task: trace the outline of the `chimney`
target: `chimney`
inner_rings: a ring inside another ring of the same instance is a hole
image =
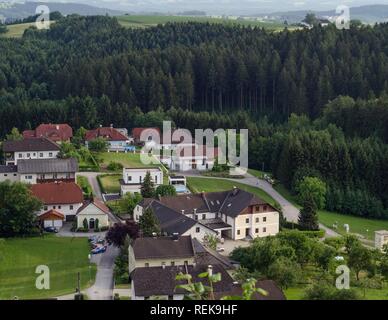
[[[59,130],[60,126],[59,128],[59,125],[56,125],[56,130]]]
[[[102,124],[100,124],[99,127],[102,128]]]
[[[212,265],[208,265],[208,275],[210,278],[213,274],[213,266]]]
[[[194,214],[198,213],[197,212],[197,208],[194,208]]]
[[[185,214],[185,210],[183,208],[181,211],[183,215]]]
[[[110,128],[113,128],[113,124],[110,124]]]

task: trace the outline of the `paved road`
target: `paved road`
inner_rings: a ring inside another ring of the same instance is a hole
[[[244,179],[230,179],[209,177],[203,176],[199,173],[194,172],[193,172],[183,174],[188,177],[197,177],[213,179],[221,179],[228,180],[247,185],[259,188],[266,192],[274,199],[279,203],[283,210],[283,214],[287,221],[298,223],[299,209],[296,207],[275,190],[271,184],[264,180],[256,178],[250,174],[246,174]],[[320,228],[326,231],[326,237],[335,237],[340,236],[339,234],[321,224],[320,223]]]
[[[95,172],[82,172],[77,175],[84,176],[88,179],[89,184],[91,185],[92,189],[94,195],[98,200],[103,201],[102,193],[98,182],[97,177],[102,174],[101,173]],[[114,223],[119,223],[123,221],[116,216],[111,213],[109,213],[109,220]]]
[[[97,255],[92,257],[92,262],[97,262],[97,271],[95,284],[90,288],[85,291],[88,296],[89,300],[111,300],[113,296],[113,291],[114,283],[113,276],[114,262],[119,253],[119,249],[112,246],[108,246],[107,251],[101,255]]]

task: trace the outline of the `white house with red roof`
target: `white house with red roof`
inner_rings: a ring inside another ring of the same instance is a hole
[[[78,210],[77,215],[77,229],[84,228],[84,220],[87,225],[89,229],[93,230],[96,228],[104,228],[109,227],[109,208],[102,202],[97,199],[92,199],[94,200],[85,202],[83,206]]]
[[[108,127],[100,127],[96,129],[87,131],[85,135],[85,143],[87,148],[90,142],[98,138],[102,138],[106,140],[108,144],[108,152],[120,152],[133,151],[133,139],[128,137],[129,136],[125,134],[125,130],[121,129],[117,129],[112,126]]]
[[[34,130],[26,130],[23,132],[23,136],[25,139],[45,137],[57,143],[66,142],[70,142],[70,140],[73,136],[73,131],[71,127],[67,124],[41,124]]]
[[[83,193],[80,187],[75,182],[56,182],[52,183],[46,183],[31,185],[31,193],[42,202],[42,209],[37,213],[38,217],[49,213],[49,211],[54,210],[58,213],[58,212],[64,216],[64,221],[73,221],[75,218],[78,211],[83,205],[84,200],[83,197]]]

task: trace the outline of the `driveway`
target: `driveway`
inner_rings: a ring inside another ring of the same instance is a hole
[[[298,222],[299,213],[299,209],[296,207],[275,190],[271,184],[264,180],[259,179],[248,173],[245,176],[245,178],[241,179],[219,178],[202,176],[199,172],[191,172],[189,173],[182,173],[188,177],[198,177],[212,179],[217,179],[234,181],[243,184],[262,189],[267,193],[275,200],[279,203],[282,208],[284,217],[290,222]],[[340,236],[339,234],[321,224],[320,223],[320,228],[326,231],[326,237],[335,237]]]
[[[108,246],[106,252],[101,255],[96,255],[92,256],[91,261],[97,264],[97,271],[95,283],[90,289],[84,290],[90,300],[111,300],[113,296],[114,279],[113,278],[114,263],[117,256],[119,255],[120,249],[113,246]]]
[[[69,237],[86,238],[90,237],[94,235],[99,236],[103,238],[105,237],[106,232],[89,232],[85,233],[81,232],[71,232],[72,224],[71,222],[66,222],[56,235],[60,237]]]

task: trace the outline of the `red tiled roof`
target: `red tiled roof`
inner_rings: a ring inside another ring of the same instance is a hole
[[[87,131],[85,135],[85,139],[86,141],[90,141],[100,137],[104,138],[109,141],[127,141],[129,137],[127,137],[114,128],[108,127],[101,127],[96,129]]]
[[[83,206],[78,209],[77,214],[78,214],[84,210],[87,207],[91,204],[93,204],[102,211],[107,214],[110,212],[109,208],[102,202],[99,200],[95,198],[91,201],[86,201],[83,205]]]
[[[150,132],[151,134],[153,131],[157,131],[160,136],[161,132],[160,129],[155,127],[150,127],[152,128],[133,128],[132,131],[132,137],[136,140],[140,140],[140,139],[142,132],[146,130]]]
[[[83,202],[83,194],[81,188],[77,184],[73,183],[58,182],[56,183],[47,183],[32,185],[31,190],[32,194],[43,202],[43,204],[74,204]]]
[[[59,211],[52,209],[42,214],[37,218],[40,220],[64,220],[65,218],[65,216],[61,213]]]
[[[70,139],[73,135],[73,131],[71,127],[67,124],[41,124],[34,130],[27,130],[23,132],[23,137],[26,138],[30,138],[37,137],[35,138],[44,137],[48,138],[51,140],[56,142],[61,141],[66,141]]]

